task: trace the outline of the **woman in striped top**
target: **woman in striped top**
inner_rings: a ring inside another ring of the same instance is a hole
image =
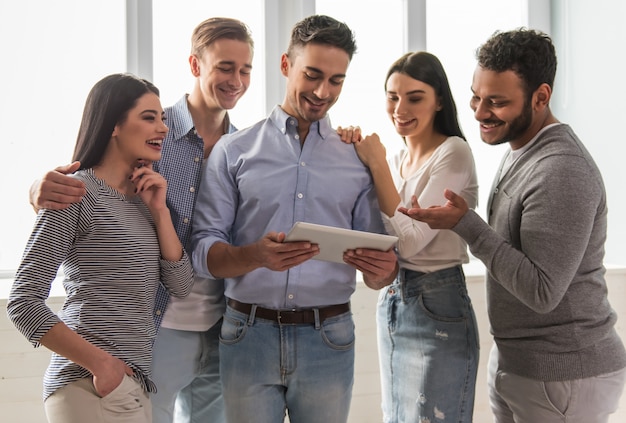
[[[82,201],[62,210],[40,209],[12,287],[7,308],[10,319],[34,346],[44,345],[54,352],[44,378],[44,402],[49,422],[75,423],[94,422],[151,422],[151,413],[148,392],[156,391],[150,377],[151,350],[156,331],[151,314],[159,281],[175,296],[184,297],[191,289],[193,274],[188,257],[176,235],[165,199],[167,184],[163,177],[152,170],[151,163],[160,159],[162,142],[167,132],[157,88],[149,82],[128,74],[114,74],[104,78],[93,87],[87,99],[74,153],[74,160],[80,161],[80,169],[73,176],[85,183],[86,191]],[[57,317],[45,303],[60,265],[63,269],[66,300]]]

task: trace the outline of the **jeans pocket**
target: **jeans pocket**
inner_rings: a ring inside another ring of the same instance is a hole
[[[323,324],[320,331],[324,343],[331,348],[337,350],[347,350],[353,348],[355,341],[355,337],[354,324],[352,318],[348,316],[344,316],[337,319],[331,318],[326,320]]]
[[[420,306],[424,311],[427,316],[436,321],[451,322],[461,322],[465,321],[467,312],[467,304],[459,294],[455,292],[426,292],[419,296],[418,301]]]
[[[223,318],[219,339],[223,344],[231,345],[240,342],[244,338],[247,328],[246,323],[235,317],[227,314]]]

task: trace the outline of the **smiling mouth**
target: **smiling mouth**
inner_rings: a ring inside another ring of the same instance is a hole
[[[235,97],[241,94],[241,91],[239,90],[234,91],[232,90],[222,90],[222,92],[226,95],[231,97]]]
[[[313,107],[316,108],[321,108],[323,107],[328,103],[325,101],[318,100],[320,101],[314,101],[307,97],[304,97],[305,101]]]
[[[504,123],[502,122],[482,122],[480,123],[481,127],[482,127],[486,129],[492,129],[502,125]]]
[[[154,140],[149,140],[148,139],[147,144],[154,146],[161,147],[162,145],[163,140],[161,139],[152,139]]]
[[[402,119],[394,118],[394,120],[397,126],[406,126],[411,124],[415,122],[417,120],[415,119],[410,119],[406,120]]]

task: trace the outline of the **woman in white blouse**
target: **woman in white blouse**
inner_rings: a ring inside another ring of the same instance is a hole
[[[467,292],[462,265],[468,261],[467,245],[454,232],[436,230],[397,211],[400,206],[410,206],[412,195],[416,196],[421,207],[445,204],[444,189],[448,188],[462,194],[472,209],[476,206],[478,189],[473,156],[458,123],[456,108],[445,72],[440,62],[434,55],[424,52],[405,54],[393,64],[388,72],[385,85],[388,115],[404,143],[402,151],[388,161],[386,151],[377,134],[361,137],[359,128],[338,129],[344,141],[352,141],[360,158],[371,170],[384,223],[388,232],[399,237],[397,252],[401,269],[395,282],[381,291],[377,309],[378,341],[381,374],[383,422],[449,421],[472,422],[476,375],[479,357],[479,344],[475,315]]]

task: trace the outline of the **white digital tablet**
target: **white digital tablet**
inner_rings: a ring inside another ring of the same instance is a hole
[[[312,243],[318,244],[321,252],[312,259],[341,263],[345,263],[343,260],[343,253],[347,250],[351,249],[364,248],[386,251],[395,245],[398,239],[396,236],[387,235],[341,228],[305,222],[296,222],[286,236],[285,242],[300,241],[308,241]]]

